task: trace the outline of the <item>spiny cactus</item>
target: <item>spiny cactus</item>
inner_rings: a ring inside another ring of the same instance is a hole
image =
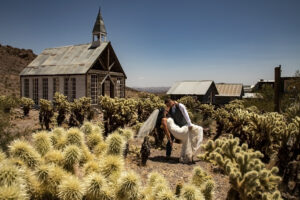
[[[45,154],[44,157],[43,157],[46,164],[50,164],[52,163],[58,165],[62,165],[63,163],[64,157],[62,152],[58,150],[51,150]]]
[[[0,187],[0,200],[25,200],[29,199],[25,189],[24,190],[24,186],[20,185],[14,185],[10,186],[4,186]]]
[[[15,184],[19,184],[23,183],[22,174],[23,173],[22,170],[17,167],[13,165],[8,161],[5,161],[0,163],[0,187],[5,186],[11,186]]]
[[[100,174],[95,173],[91,173],[87,178],[86,183],[86,196],[87,200],[95,200],[93,199],[105,200],[110,199],[111,196],[112,198],[112,193],[108,193],[108,191],[106,191],[107,183],[106,179]]]
[[[208,152],[200,157],[207,160],[212,161],[218,164],[226,173],[229,177],[230,182],[233,190],[239,193],[239,198],[244,199],[254,199],[261,198],[265,195],[272,195],[278,192],[278,185],[280,181],[280,177],[277,176],[278,169],[275,167],[270,170],[266,169],[264,164],[260,160],[263,156],[260,152],[249,149],[246,143],[239,147],[239,139],[231,137],[229,138],[218,139],[215,141],[210,141],[202,147]],[[228,192],[228,198],[230,198],[230,194]]]
[[[42,131],[33,135],[33,140],[35,148],[41,155],[42,156],[43,156],[52,148],[51,141],[49,137],[49,133],[46,132],[46,131]]]
[[[83,133],[87,135],[91,134],[94,128],[94,126],[91,122],[87,121],[85,122],[84,122],[80,129]]]
[[[203,195],[197,187],[193,185],[189,184],[187,184],[183,185],[183,186],[181,194],[181,198],[185,200],[205,200],[204,196]]]
[[[64,159],[64,166],[67,170],[71,170],[72,171],[75,164],[78,164],[81,158],[82,153],[80,149],[75,145],[68,145],[65,149],[63,153]]]
[[[40,163],[40,156],[32,146],[26,141],[18,140],[16,140],[12,142],[12,143],[9,147],[9,152],[12,157],[15,157],[20,159],[30,167],[34,168],[35,167]]]
[[[123,137],[117,132],[113,132],[115,133],[109,135],[106,140],[106,141],[108,145],[107,150],[107,154],[110,155],[122,155],[125,145],[125,143]]]
[[[56,111],[58,111],[58,114],[56,119],[57,121],[58,126],[61,126],[64,121],[66,117],[66,115],[69,111],[70,107],[70,104],[67,99],[67,96],[64,95],[57,92],[56,92],[53,98],[53,104]]]
[[[99,157],[99,156],[104,154],[106,151],[108,146],[106,142],[101,142],[97,144],[93,149],[94,150],[92,150],[95,155],[95,156]]]
[[[101,170],[99,162],[95,161],[96,160],[91,160],[84,164],[83,169],[85,173],[85,175],[88,175],[94,173],[100,173],[101,171]]]
[[[20,100],[20,103],[23,110],[24,116],[28,116],[29,114],[30,109],[31,109],[34,104],[34,101],[32,99],[24,97],[23,96]]]
[[[39,104],[40,102],[40,108],[39,117],[40,123],[43,129],[43,125],[45,125],[46,129],[49,130],[51,121],[51,119],[54,115],[54,110],[52,105],[50,101],[44,99],[40,99]]]
[[[82,132],[77,128],[70,128],[67,132],[66,136],[66,140],[67,144],[76,145],[80,148],[83,143],[84,137]]]
[[[89,148],[92,149],[98,144],[101,142],[103,142],[103,138],[102,134],[98,133],[92,133],[88,135],[87,135],[86,139],[86,143]]]
[[[214,183],[211,176],[210,176],[203,170],[199,167],[195,167],[193,171],[193,174],[191,182],[194,185],[198,187],[204,196],[205,198],[205,200],[212,200],[213,194]]]
[[[83,183],[77,178],[73,176],[68,176],[63,180],[62,180],[61,184],[60,184],[58,189],[59,189],[58,197],[63,200],[82,200],[83,197],[85,193],[85,189]]]
[[[138,200],[139,198],[140,181],[139,183],[140,178],[137,174],[131,171],[132,172],[125,173],[121,176],[118,184],[116,194],[117,194],[117,198],[121,200]]]
[[[109,177],[113,179],[118,176],[119,176],[122,170],[124,165],[123,160],[119,157],[121,156],[107,155],[109,156],[104,157],[102,162],[101,165],[101,172],[104,176],[104,177],[108,178]]]

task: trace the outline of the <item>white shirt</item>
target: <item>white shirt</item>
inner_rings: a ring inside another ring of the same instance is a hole
[[[192,125],[189,115],[185,106],[186,105],[184,105],[180,103],[178,103],[178,106],[184,117],[186,121],[188,126],[191,126]],[[175,104],[172,108],[172,112],[175,112],[175,106],[176,106]]]

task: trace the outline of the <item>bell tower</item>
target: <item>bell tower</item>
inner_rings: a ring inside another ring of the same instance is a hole
[[[92,34],[92,40],[93,44],[97,43],[99,46],[101,42],[106,42],[107,38],[107,34],[103,19],[102,17],[100,7],[98,13],[98,14],[95,22]]]

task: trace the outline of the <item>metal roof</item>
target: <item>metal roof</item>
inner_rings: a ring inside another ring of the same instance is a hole
[[[168,90],[167,94],[174,95],[205,95],[213,83],[214,86],[214,82],[210,80],[206,80],[208,81],[187,81],[177,82]]]
[[[104,21],[101,14],[100,9],[99,10],[98,15],[94,25],[93,32],[93,34],[104,33],[106,34],[107,33],[106,30],[104,23]]]
[[[39,55],[25,68],[23,70],[19,75],[49,75],[72,74],[85,74],[92,66],[96,60],[107,46],[110,42],[101,42],[100,46],[96,48],[91,48],[91,43],[87,44],[67,46],[60,47],[54,48],[47,48]]]
[[[236,97],[234,96],[238,97],[242,95],[243,95],[243,84],[237,84],[221,83],[217,83],[216,85],[219,95],[217,96],[225,96]]]

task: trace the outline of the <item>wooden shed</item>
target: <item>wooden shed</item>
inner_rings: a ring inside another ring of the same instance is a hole
[[[231,101],[237,99],[242,99],[244,95],[244,93],[243,84],[222,83],[217,83],[216,86],[218,91],[218,95],[216,95],[216,104],[220,104],[220,105],[229,103]]]
[[[214,81],[209,80],[206,80],[202,81],[183,81],[174,83],[170,89],[168,90],[167,94],[171,96],[172,99],[178,99],[184,96],[193,96],[203,103],[207,103],[214,104],[215,102],[215,95],[219,93],[218,92],[215,84]]]
[[[93,105],[97,103],[97,97],[100,95],[107,95],[111,97],[125,97],[125,85],[126,75],[120,63],[110,42],[106,40],[107,33],[105,27],[100,11],[99,12],[92,33],[93,39],[91,43],[85,44],[66,46],[54,48],[47,48],[20,73],[21,92],[21,96],[32,98],[37,105],[40,98],[52,100],[55,92],[59,92],[67,96],[70,101],[84,96],[91,97]]]

